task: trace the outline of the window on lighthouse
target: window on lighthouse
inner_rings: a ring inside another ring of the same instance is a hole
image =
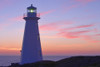
[[[29,8],[28,12],[32,13],[36,11],[34,9],[30,9]]]
[[[30,12],[33,13],[35,11],[32,9],[30,9]]]

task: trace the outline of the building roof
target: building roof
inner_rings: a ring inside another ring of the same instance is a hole
[[[31,6],[29,7],[26,8],[28,9],[36,9],[36,7],[34,7],[31,3]]]

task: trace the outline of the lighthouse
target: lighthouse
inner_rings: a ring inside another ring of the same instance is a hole
[[[38,25],[38,20],[41,18],[37,17],[37,9],[35,6],[34,8],[32,4],[30,7],[27,7],[27,17],[26,15],[23,19],[26,21],[24,33],[23,41],[21,55],[21,64],[33,63],[39,61],[43,60],[42,59],[42,56],[41,45],[39,32]]]

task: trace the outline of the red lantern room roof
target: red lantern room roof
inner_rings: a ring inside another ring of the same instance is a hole
[[[36,7],[33,7],[32,3],[30,7],[27,7],[27,9],[36,9]]]

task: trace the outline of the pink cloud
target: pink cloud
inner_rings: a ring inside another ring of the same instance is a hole
[[[84,31],[80,31],[70,32],[66,31],[68,32],[63,31],[59,31],[59,33],[57,33],[57,35],[68,39],[79,38],[80,38],[88,42],[96,43],[100,42],[100,39],[97,38],[97,36],[100,36],[100,34],[96,34],[95,36],[95,34],[91,35],[88,35],[88,33],[96,32],[93,30],[86,30]]]
[[[99,31],[96,27],[94,30],[95,32],[99,32]]]
[[[76,0],[74,1],[83,2],[91,2],[96,0]]]
[[[43,16],[47,14],[55,12],[57,10],[50,10],[48,11],[42,12],[41,11],[40,16]]]
[[[75,28],[81,28],[92,27],[95,25],[93,24],[88,24],[90,25],[84,25],[78,26]]]
[[[70,0],[73,2],[79,2],[76,4],[74,4],[70,6],[66,6],[66,5],[65,3],[62,7],[63,12],[66,12],[78,7],[80,7],[80,5],[85,5],[91,2],[95,1],[97,0]]]
[[[93,31],[91,30],[84,30],[86,31],[81,31],[69,32],[64,32],[64,31],[57,34],[66,38],[79,38],[83,35],[82,34],[88,33]]]
[[[59,33],[55,33],[57,34],[54,36],[66,38],[68,39],[79,38],[89,42],[94,42],[92,43],[96,42],[95,43],[99,42],[99,40],[95,40],[94,37],[99,36],[100,34],[97,34],[95,33],[97,32],[97,28],[91,29],[90,28],[95,26],[97,24],[80,25],[81,26],[79,26],[67,28],[64,28],[68,25],[71,25],[75,22],[69,21],[59,21],[51,23],[50,23],[43,25],[40,26],[40,30],[47,31],[55,31]],[[87,35],[89,34],[92,33],[96,34],[96,35]],[[80,30],[78,31],[74,31],[78,29],[81,29],[82,28],[81,32]],[[83,31],[83,29],[84,29],[84,30]],[[87,29],[89,30],[86,30]],[[51,37],[52,37],[52,36],[51,35]]]
[[[74,1],[79,2],[85,4],[95,1],[97,0],[76,0]]]
[[[54,22],[43,25],[40,26],[40,30],[48,31],[52,31],[56,30],[56,31],[60,29],[61,27],[72,24],[73,23],[75,22],[69,21],[56,21],[58,22]]]
[[[92,27],[96,25],[94,24],[90,24],[88,25],[82,25],[74,27],[61,29],[62,31],[67,30],[71,30],[83,28]],[[96,29],[95,28],[95,30],[96,30]]]
[[[71,39],[74,38],[79,38],[79,36],[70,34],[72,32],[59,32],[61,33],[57,33],[57,35],[62,37]]]
[[[100,42],[100,40],[99,39],[95,39],[96,36],[98,36],[98,34],[96,35],[86,35],[82,36],[83,39],[89,42],[96,43]]]
[[[96,34],[96,36],[100,36],[100,34]]]
[[[91,30],[86,30],[84,31],[78,31],[74,32],[70,32],[68,33],[74,35],[77,34],[78,35],[86,33],[91,32]]]
[[[92,42],[100,42],[98,40],[94,40],[93,37],[95,37],[95,36],[99,36],[100,34],[98,34],[94,36],[94,35],[93,36],[92,35],[90,36],[90,35],[88,35],[88,33],[96,33],[97,30],[96,28],[91,30],[91,29],[88,29],[88,30],[82,30],[82,31],[74,31],[74,30],[76,30],[76,29],[81,29],[82,28],[82,29],[86,29],[95,26],[96,24],[80,25],[80,26],[76,26],[77,27],[63,28],[66,27],[67,25],[72,25],[74,22],[71,21],[57,21],[58,22],[48,23],[48,24],[42,25],[40,26],[40,30],[43,30],[43,31],[55,31],[59,33],[56,33],[56,36],[58,36],[58,37],[64,37],[64,38],[73,39],[73,38],[80,38],[89,42],[93,41]],[[73,31],[73,32],[72,31]]]
[[[9,19],[3,22],[3,24],[0,24],[0,30],[1,30],[13,24],[17,21],[19,21],[23,20],[22,16],[18,16],[18,17],[9,18]]]
[[[84,5],[88,4],[87,3],[95,1],[96,0],[72,0],[72,2],[80,2],[76,4],[74,4],[70,6],[66,6],[66,5],[65,3],[62,7],[63,12],[66,12],[78,7],[80,7],[80,5],[83,4]],[[80,3],[82,3],[80,4],[79,3]]]
[[[100,40],[93,40],[89,42],[96,43],[100,42]]]
[[[23,20],[23,16],[18,16],[16,17],[11,18],[8,20],[13,21],[19,21]]]
[[[67,6],[64,5],[62,8],[63,12],[65,12],[70,11],[70,10],[78,7],[78,5],[76,3],[75,5]]]

